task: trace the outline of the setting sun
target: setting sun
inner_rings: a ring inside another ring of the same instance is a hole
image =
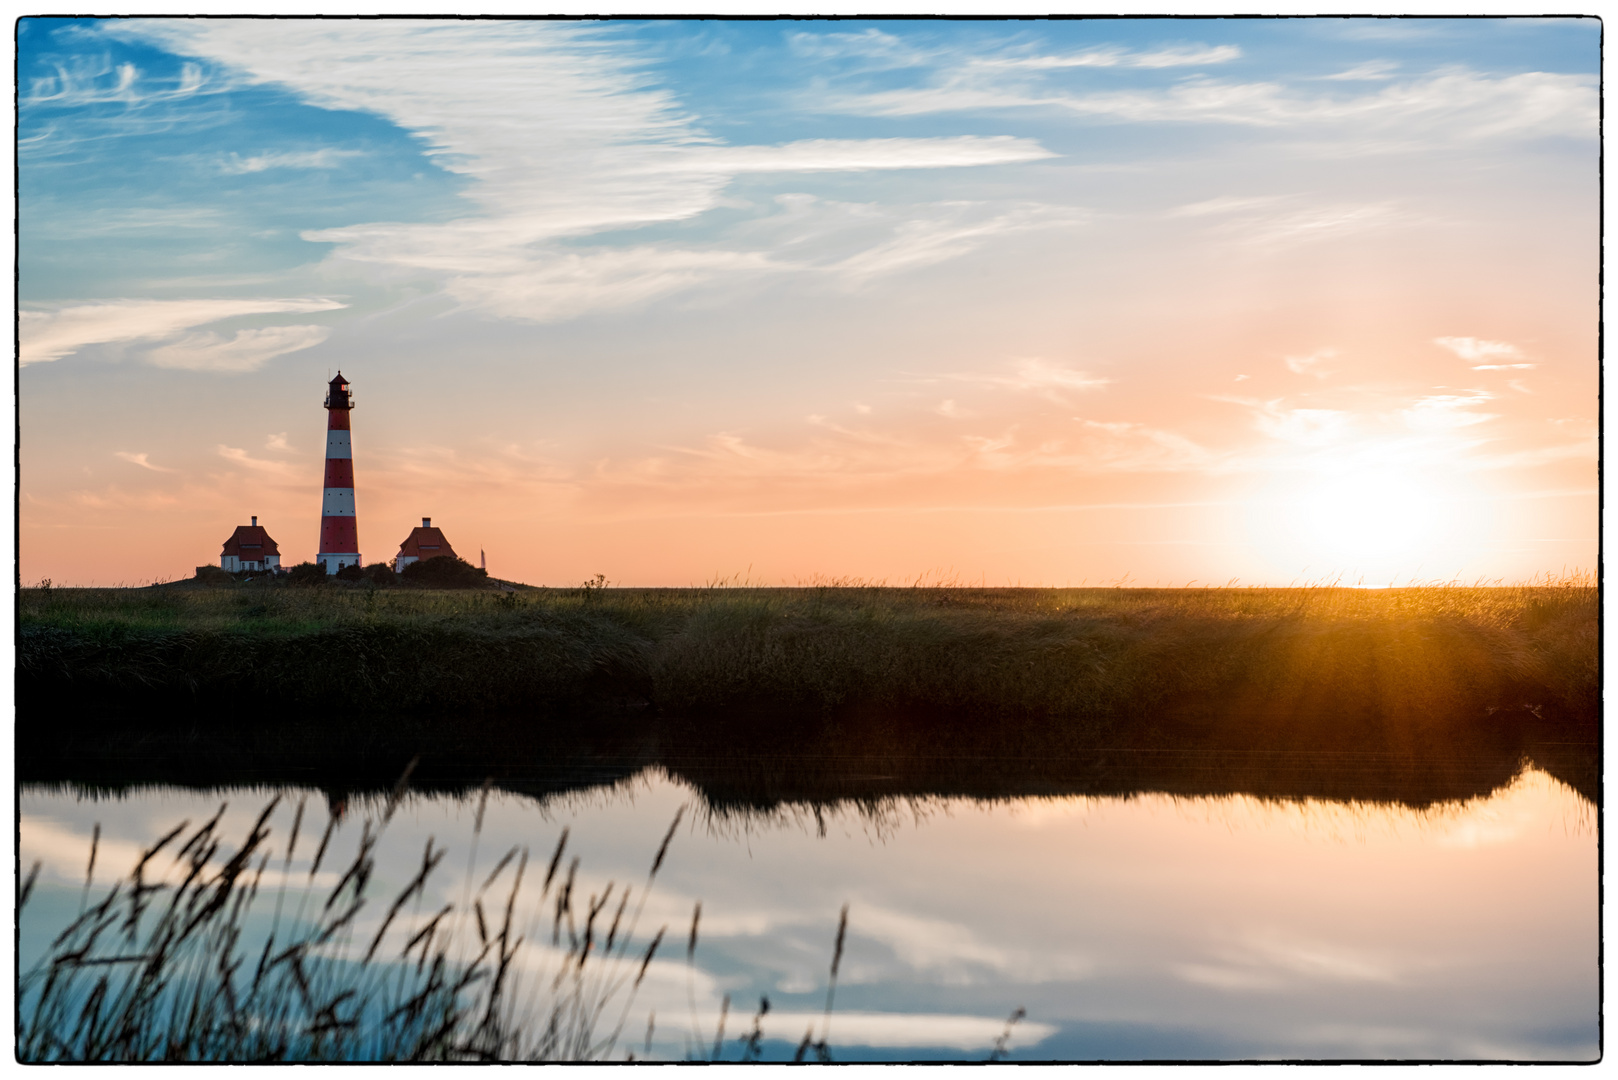
[[[1487,529],[1487,501],[1468,478],[1450,475],[1440,478],[1396,470],[1318,470],[1280,482],[1247,504],[1248,532],[1253,543],[1264,552],[1276,574],[1289,572],[1302,581],[1378,587],[1450,576],[1453,567],[1475,557],[1476,536]]]
[[[1303,503],[1301,526],[1307,541],[1325,556],[1341,560],[1389,561],[1390,557],[1407,564],[1433,549],[1435,541],[1453,540],[1453,521],[1445,522],[1439,501],[1444,494],[1398,474],[1355,473],[1322,477],[1312,485]]]

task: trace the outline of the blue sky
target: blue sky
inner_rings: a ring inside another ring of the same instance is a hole
[[[513,576],[561,580],[596,572],[671,585],[761,564],[772,581],[828,572],[885,579],[947,565],[964,574],[1057,583],[1121,573],[1262,578],[1361,572],[1514,575],[1593,561],[1597,23],[1592,20],[651,21],[591,23],[29,19],[18,23],[24,575],[75,578],[68,535],[129,533],[124,580],[188,571],[258,505],[298,558],[313,541],[319,478],[311,386],[339,366],[354,382],[362,549],[381,561],[424,512],[503,552]],[[1344,507],[1377,501],[1383,534],[1440,492],[1482,538],[1460,553],[1439,522],[1363,539],[1366,554],[1318,542]],[[1266,514],[1319,522],[1268,548]],[[658,558],[623,537],[645,527],[677,536]]]

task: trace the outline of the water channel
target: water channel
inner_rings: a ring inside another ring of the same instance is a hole
[[[561,769],[537,781],[413,787],[406,791],[381,841],[372,892],[387,898],[414,875],[429,837],[450,851],[418,909],[459,902],[515,846],[542,868],[567,828],[580,898],[626,882],[639,889],[670,822],[681,817],[636,931],[641,941],[666,924],[670,943],[651,964],[611,1056],[672,1059],[740,1056],[762,996],[770,1000],[758,1045],[765,1059],[790,1058],[807,1031],[825,1037],[834,1060],[984,1059],[999,1049],[1009,1060],[1592,1060],[1599,1056],[1598,814],[1589,794],[1530,763],[1451,799],[1333,798],[1171,783],[1036,785],[1037,791],[886,783],[879,773],[834,797],[723,797],[693,761],[609,770]],[[42,864],[20,933],[21,967],[36,961],[50,937],[137,861],[141,848],[184,820],[204,821],[226,803],[221,835],[237,843],[274,793],[283,797],[267,824],[284,839],[300,802],[308,838],[340,814],[327,864],[337,866],[387,800],[383,791],[223,775],[219,784],[26,778],[20,793],[20,865]],[[839,912],[847,905],[847,934],[829,1021],[825,1006]],[[307,838],[293,857],[288,881],[303,883],[315,851]],[[693,907],[702,904],[698,946],[686,956]],[[84,889],[92,832],[99,826],[95,876]]]

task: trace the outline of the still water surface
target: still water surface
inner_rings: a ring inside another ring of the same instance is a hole
[[[473,853],[478,796],[408,795],[387,829],[371,890],[377,910],[417,871],[428,836],[451,849],[422,910],[462,899],[467,865],[479,881],[511,845],[527,845],[542,869],[566,826],[583,897],[613,881],[640,884],[676,811],[687,808],[642,918],[640,940],[667,923],[671,942],[649,969],[619,1051],[669,1058],[711,1054],[724,996],[732,998],[722,1054],[734,1059],[763,994],[772,1008],[762,1020],[766,1057],[788,1056],[823,1011],[839,909],[848,904],[848,932],[828,1034],[834,1059],[985,1058],[1016,1007],[1027,1009],[1007,1043],[1010,1059],[1594,1059],[1599,1053],[1597,829],[1595,808],[1566,785],[1533,768],[1490,796],[1418,810],[1388,804],[1258,800],[1247,795],[879,799],[860,805],[716,814],[688,784],[654,767],[615,784],[540,798],[493,790]],[[140,849],[184,819],[200,823],[227,801],[224,836],[238,843],[273,792],[267,788],[210,791],[155,786],[100,796],[64,786],[25,786],[21,793],[21,866],[44,865],[22,925],[23,969],[79,910],[93,826],[101,829],[91,900],[136,863]],[[302,799],[305,836],[319,836],[333,805],[321,790],[288,788],[270,824],[283,839]],[[362,822],[381,802],[349,799],[327,866],[354,850]],[[694,903],[703,904],[698,944],[690,965],[685,951]],[[302,840],[290,877],[308,870],[315,842]]]

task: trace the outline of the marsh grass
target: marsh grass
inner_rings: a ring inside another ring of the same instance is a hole
[[[171,586],[137,590],[25,589],[19,593],[19,681],[25,723],[32,702],[238,702],[379,712],[439,709],[575,709],[582,704],[650,704],[667,713],[760,703],[825,711],[865,704],[1094,722],[1194,702],[1227,701],[1297,709],[1350,709],[1393,716],[1525,707],[1592,712],[1598,703],[1597,588],[1593,577],[1576,575],[1515,586],[1436,585],[1395,589],[993,589],[812,584],[804,588],[616,589],[599,578],[580,589],[458,592],[395,589]]]
[[[461,902],[424,912],[427,884],[447,852],[429,837],[417,873],[390,899],[374,931],[358,916],[383,907],[368,894],[379,843],[405,788],[402,779],[380,814],[363,820],[356,853],[330,889],[315,889],[338,819],[331,818],[306,869],[293,872],[304,809],[300,803],[284,850],[273,851],[268,823],[280,797],[268,803],[233,853],[220,829],[225,807],[197,827],[184,821],[143,851],[136,867],[51,941],[42,959],[18,981],[17,1059],[24,1062],[575,1061],[604,1059],[615,1051],[638,991],[668,929],[664,925],[645,943],[636,938],[643,909],[680,820],[677,814],[643,882],[583,898],[575,892],[579,858],[562,870],[568,839],[564,829],[538,883],[526,848],[511,848],[473,890],[469,872]],[[274,912],[260,947],[253,940],[262,920],[267,868],[274,880]],[[18,917],[25,926],[38,864],[19,893]],[[483,827],[480,801],[473,841]]]

